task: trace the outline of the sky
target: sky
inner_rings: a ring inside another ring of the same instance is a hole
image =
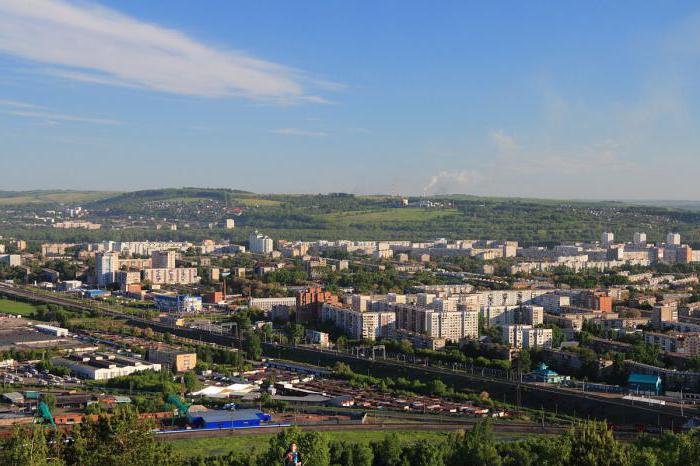
[[[263,193],[313,193],[338,192],[403,195],[465,194],[580,199],[700,199],[700,85],[700,5],[695,1],[523,1],[305,0],[201,0],[141,1],[0,0],[0,190],[57,189],[129,190],[190,186],[242,189]]]

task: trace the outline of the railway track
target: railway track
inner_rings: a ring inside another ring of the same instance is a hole
[[[302,425],[297,427],[303,430],[330,432],[357,431],[427,431],[452,432],[471,429],[476,424],[472,422],[459,424],[407,423],[384,423],[321,425]],[[289,428],[289,426],[273,426],[257,428],[240,428],[199,430],[195,429],[172,432],[158,433],[158,439],[167,440],[190,438],[215,438],[235,436],[266,435],[275,434]],[[567,426],[545,426],[531,425],[527,426],[503,424],[493,424],[494,432],[529,435],[533,434],[544,435],[559,435],[567,431]]]

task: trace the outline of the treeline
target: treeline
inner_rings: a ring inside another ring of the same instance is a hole
[[[451,435],[442,441],[403,441],[395,434],[387,435],[383,440],[369,443],[351,443],[341,440],[329,440],[323,433],[288,429],[272,438],[267,449],[261,453],[235,452],[220,456],[192,458],[187,462],[187,466],[242,466],[265,465],[273,466],[283,464],[284,453],[291,443],[296,443],[304,466],[514,466],[681,466],[700,464],[700,439],[697,432],[677,434],[668,432],[658,436],[641,436],[633,443],[627,444],[617,441],[604,423],[587,422],[574,426],[565,434],[554,437],[534,436],[521,441],[496,442],[490,423],[485,422],[476,425],[472,430]]]
[[[521,441],[497,442],[489,421],[477,424],[471,430],[452,434],[441,440],[403,440],[395,434],[387,435],[383,440],[367,443],[353,443],[342,440],[330,440],[327,434],[315,431],[302,431],[297,428],[286,429],[271,438],[267,448],[262,451],[240,450],[228,454],[183,458],[176,454],[168,443],[156,441],[152,420],[139,420],[132,408],[117,408],[111,416],[101,415],[96,420],[88,419],[73,426],[69,433],[39,425],[18,426],[9,437],[0,439],[0,464],[23,466],[119,466],[127,464],[133,466],[276,466],[284,464],[284,455],[290,445],[296,443],[304,466],[556,466],[683,466],[700,464],[700,437],[697,431],[678,433],[666,432],[657,436],[642,435],[629,444],[618,441],[604,423],[587,421],[574,425],[564,434],[552,437],[531,436]]]

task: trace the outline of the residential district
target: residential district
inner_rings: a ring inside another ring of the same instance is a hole
[[[412,423],[441,430],[462,429],[485,417],[494,419],[494,428],[506,432],[556,434],[580,416],[605,420],[609,430],[620,436],[689,430],[697,425],[700,396],[700,282],[691,264],[700,262],[700,252],[683,243],[680,234],[670,231],[663,242],[649,243],[643,231],[621,241],[605,231],[597,242],[522,247],[516,241],[482,240],[380,241],[288,241],[253,230],[246,241],[117,241],[50,243],[5,236],[0,244],[0,376],[2,384],[0,424],[6,435],[17,425],[43,423],[63,430],[129,404],[163,436],[194,438],[226,430],[310,426],[350,430]],[[62,221],[55,228],[96,228],[100,225]],[[217,228],[236,229],[231,218]]]

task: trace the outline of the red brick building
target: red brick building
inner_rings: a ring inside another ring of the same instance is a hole
[[[312,287],[297,292],[296,297],[296,319],[298,323],[305,323],[318,320],[320,316],[321,308],[324,303],[329,304],[339,304],[339,297],[326,290],[325,292],[321,287]]]

